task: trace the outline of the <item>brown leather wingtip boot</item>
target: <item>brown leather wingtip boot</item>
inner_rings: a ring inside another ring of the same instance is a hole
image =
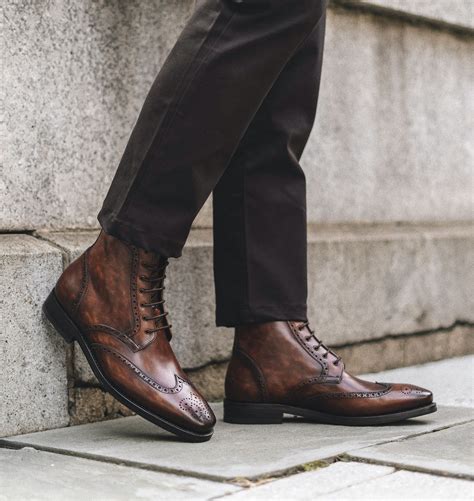
[[[237,327],[233,352],[226,376],[226,398],[224,402],[224,421],[232,423],[253,424],[281,423],[285,414],[290,414],[320,423],[361,426],[387,424],[434,412],[436,408],[431,392],[413,385],[371,382],[354,377],[347,373],[341,359],[316,338],[306,322],[279,321]]]
[[[109,393],[137,414],[171,432],[190,441],[205,441],[212,438],[215,416],[205,400],[190,382],[177,361],[169,343],[171,336],[170,326],[167,322],[163,296],[166,259],[128,244],[102,232],[96,242],[64,271],[43,307],[45,315],[67,342],[78,342],[98,380]]]

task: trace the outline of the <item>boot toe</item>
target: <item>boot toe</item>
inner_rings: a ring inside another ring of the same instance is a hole
[[[212,431],[216,422],[216,418],[212,410],[203,397],[202,397],[195,391],[190,391],[186,396],[179,401],[179,408],[185,419],[187,419],[194,430],[199,433],[208,433]]]
[[[392,392],[396,393],[398,398],[401,400],[406,408],[414,408],[423,407],[429,405],[433,402],[433,393],[429,390],[415,385],[409,384],[392,384]]]

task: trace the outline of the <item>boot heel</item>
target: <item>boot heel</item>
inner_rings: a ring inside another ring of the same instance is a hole
[[[53,289],[44,303],[42,309],[44,314],[55,329],[64,339],[68,343],[72,343],[76,338],[80,334],[76,326],[60,304]]]
[[[224,421],[229,423],[242,424],[281,424],[283,421],[283,411],[277,408],[277,406],[273,404],[261,404],[233,402],[226,399],[224,401]]]

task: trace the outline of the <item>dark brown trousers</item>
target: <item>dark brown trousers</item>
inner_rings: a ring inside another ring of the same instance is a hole
[[[306,251],[306,206],[305,177],[299,162],[314,122],[320,78],[324,37],[326,0],[202,0],[192,15],[151,88],[99,215],[99,221],[106,232],[145,249],[170,257],[180,256],[194,219],[208,197],[213,192],[214,266],[218,325],[228,326],[273,320],[306,320],[307,274]]]

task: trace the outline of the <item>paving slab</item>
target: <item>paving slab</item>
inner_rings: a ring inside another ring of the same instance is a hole
[[[428,388],[433,392],[435,401],[439,404],[451,406],[458,406],[474,408],[474,355],[452,358],[446,360],[370,374],[362,377],[367,377],[372,380],[392,382],[397,381],[403,383],[409,383]]]
[[[404,471],[396,472],[370,481],[333,492],[318,499],[328,499],[349,500],[360,499],[367,500],[371,499],[382,500],[394,499],[401,500],[473,500],[473,486],[470,481],[437,476],[420,473]]]
[[[352,462],[337,462],[325,467],[320,468],[315,471],[310,471],[294,475],[258,486],[243,490],[229,496],[231,501],[250,500],[280,501],[284,499],[303,501],[313,501],[315,497],[330,493],[333,491],[359,484],[393,473],[395,469],[390,467]]]
[[[0,482],[0,501],[26,500],[31,501],[82,501],[86,499],[105,501],[126,501],[134,499],[159,501],[180,500],[203,500],[237,491],[237,487],[232,485],[134,468],[94,461],[81,458],[39,451],[31,448],[24,448],[20,450],[0,449],[0,468],[2,475]]]
[[[432,431],[472,420],[474,411],[453,407],[441,408],[437,413],[395,425],[382,427],[350,427],[321,425],[290,419],[283,425],[232,425],[222,422],[222,405],[214,405],[218,420],[215,435],[211,441],[203,444],[191,444],[183,442],[139,417],[132,417],[7,438],[0,443],[27,445],[46,450],[64,452],[90,458],[98,458],[130,464],[146,465],[162,470],[200,475],[212,479],[230,479],[238,477],[255,478],[271,475],[305,463],[332,457],[374,445]]]
[[[375,446],[357,451],[352,457],[403,467],[408,467],[442,475],[446,474],[474,479],[474,422],[463,425],[457,426],[429,434],[419,436],[405,440]]]

